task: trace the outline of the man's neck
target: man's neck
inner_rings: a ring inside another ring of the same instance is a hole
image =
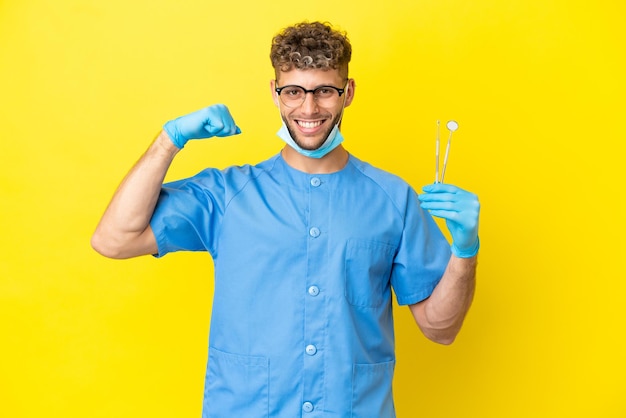
[[[299,153],[294,149],[287,145],[282,149],[282,156],[286,163],[293,168],[300,171],[311,174],[329,174],[339,171],[344,168],[347,163],[349,155],[347,151],[340,145],[324,156],[320,158],[313,158],[305,156]]]

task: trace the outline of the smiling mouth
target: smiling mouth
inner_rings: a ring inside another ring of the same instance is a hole
[[[319,121],[308,121],[296,120],[297,125],[302,128],[307,129],[313,129],[318,127],[322,125],[324,122],[323,120]]]

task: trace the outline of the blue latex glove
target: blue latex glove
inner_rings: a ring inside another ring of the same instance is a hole
[[[164,125],[164,129],[176,147],[182,149],[188,140],[193,139],[197,139],[210,138],[215,136],[222,137],[240,134],[241,130],[236,125],[227,107],[222,104],[216,104],[178,118],[168,122]]]
[[[423,187],[424,193],[418,196],[422,208],[429,211],[434,216],[445,219],[447,227],[451,234],[453,242],[451,246],[452,253],[458,257],[463,258],[473,257],[477,254],[479,247],[478,229],[480,205],[476,195],[449,184],[436,183]]]

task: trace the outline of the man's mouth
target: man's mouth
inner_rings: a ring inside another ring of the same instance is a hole
[[[297,125],[302,128],[305,129],[314,129],[322,125],[324,121],[323,120],[317,121],[308,121],[296,120]]]

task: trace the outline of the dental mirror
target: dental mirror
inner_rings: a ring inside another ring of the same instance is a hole
[[[449,134],[444,159],[443,168],[441,176],[441,183],[443,183],[445,175],[448,159],[451,142],[452,134],[457,130],[459,126],[457,122],[453,120],[447,122],[446,126],[449,131]],[[436,170],[438,172],[438,166]]]
[[[457,130],[458,128],[459,127],[457,122],[453,120],[451,120],[447,122],[446,126],[449,131],[453,132]]]

